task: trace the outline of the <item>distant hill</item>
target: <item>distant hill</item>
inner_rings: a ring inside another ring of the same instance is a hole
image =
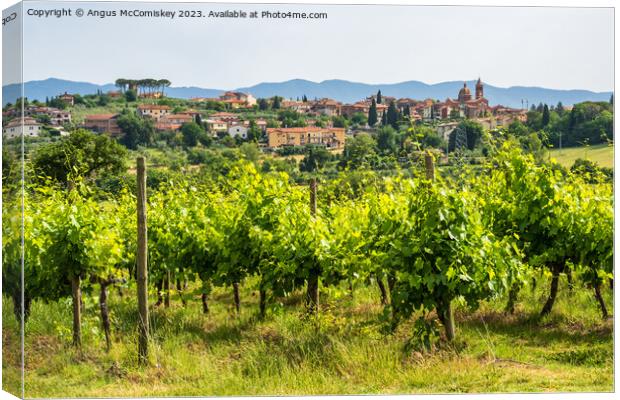
[[[304,94],[310,99],[327,97],[348,103],[358,101],[381,90],[383,95],[388,96],[422,99],[428,98],[444,100],[448,97],[455,98],[463,84],[462,80],[431,84],[415,81],[387,84],[369,84],[339,80],[330,80],[316,82],[300,79],[295,79],[283,82],[263,83],[248,87],[233,89],[239,91],[248,92],[259,98],[279,95],[288,98],[301,98]],[[500,104],[513,107],[521,107],[521,100],[527,100],[530,105],[542,102],[554,105],[561,101],[565,106],[588,100],[595,101],[608,101],[612,92],[594,92],[586,90],[562,90],[533,87],[516,86],[503,88],[485,84],[484,91],[491,105]],[[106,92],[117,88],[112,84],[99,85],[86,82],[77,82],[52,78],[40,81],[30,81],[25,83],[26,98],[43,101],[47,97],[53,97],[65,92],[83,94],[93,94],[100,90]],[[167,96],[180,98],[203,97],[216,97],[225,90],[194,87],[171,87],[166,90]],[[20,86],[16,84],[3,86],[3,103],[14,102],[20,95]],[[475,81],[467,81],[468,86],[474,91]]]
[[[86,82],[78,82],[53,78],[48,79],[39,81],[30,81],[25,83],[24,88],[25,95],[28,99],[32,100],[36,99],[40,101],[44,101],[46,97],[50,98],[66,92],[73,94],[96,94],[98,90],[105,92],[119,89],[113,84],[98,85]],[[224,91],[215,89],[206,89],[195,87],[171,87],[166,90],[166,94],[172,97],[182,98],[201,97],[215,97]],[[11,84],[2,87],[3,104],[14,101],[21,96],[21,89],[19,84]]]
[[[25,96],[29,99],[43,101],[48,97],[50,98],[66,92],[70,93],[87,94],[96,94],[98,89],[106,92],[114,89],[116,87],[112,84],[100,85],[84,82],[77,82],[53,78],[39,81],[30,81],[24,84],[24,88]],[[10,84],[3,87],[2,91],[3,101],[3,105],[9,102],[13,103],[17,98],[21,97],[21,88],[19,84]]]

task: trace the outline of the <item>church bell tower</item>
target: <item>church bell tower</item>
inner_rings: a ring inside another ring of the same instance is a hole
[[[483,90],[483,85],[481,81],[480,76],[476,84],[475,91],[475,98],[478,99],[479,99],[484,97]]]

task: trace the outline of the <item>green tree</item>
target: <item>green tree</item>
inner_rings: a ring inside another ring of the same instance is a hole
[[[34,115],[34,118],[40,123],[45,124],[49,124],[51,123],[51,119],[50,115],[46,114],[37,114],[39,115]]]
[[[530,153],[534,156],[537,161],[542,161],[545,153],[545,149],[541,140],[537,133],[534,132],[520,137],[519,136],[519,140],[521,147],[525,152]]]
[[[381,104],[382,102],[382,97],[381,90],[378,90],[376,97],[376,100],[377,104]]]
[[[324,167],[327,162],[331,161],[332,157],[331,153],[326,149],[322,146],[308,145],[306,147],[306,153],[305,157],[301,161],[299,167],[301,171],[308,172],[314,172],[318,171]]]
[[[261,138],[263,133],[261,129],[254,120],[250,120],[249,126],[247,134],[247,140],[253,142],[258,142]]]
[[[239,146],[239,150],[242,155],[244,159],[257,165],[259,161],[261,152],[256,143],[252,142],[248,143],[244,143]]]
[[[397,154],[399,147],[399,138],[397,133],[393,127],[388,125],[379,129],[377,133],[377,147],[381,153],[386,154]]]
[[[465,132],[467,143],[467,148],[472,151],[479,144],[483,134],[483,127],[479,123],[472,120],[465,120],[458,125],[457,129],[461,129]]]
[[[28,99],[23,97],[20,97],[16,99],[15,104],[15,109],[17,110],[21,110],[23,106],[23,108],[24,108],[28,107],[30,103],[29,103]],[[66,108],[66,103],[62,102],[65,106]],[[58,107],[56,108],[60,108],[64,109],[64,107]]]
[[[368,134],[362,133],[348,139],[345,143],[345,148],[343,154],[342,162],[343,166],[353,169],[370,166],[376,157],[376,141]]]
[[[423,137],[421,142],[424,148],[428,148],[443,149],[445,150],[446,146],[445,140],[441,137],[434,131],[431,129],[425,133]]]
[[[517,120],[508,125],[508,133],[516,137],[520,137],[525,136],[529,134],[529,130],[526,125],[525,125],[520,121]]]
[[[344,116],[335,116],[332,118],[333,122],[333,126],[337,128],[346,128],[348,124],[348,122]]]
[[[549,108],[547,104],[545,104],[543,109],[542,116],[542,126],[543,128],[547,126],[549,124],[550,120],[550,113]]]
[[[181,132],[183,136],[183,142],[186,147],[195,147],[198,143],[200,137],[205,134],[204,130],[201,126],[194,122],[190,122],[188,123],[184,123],[181,128]]]
[[[377,109],[375,99],[373,98],[369,109],[368,122],[369,126],[373,126],[377,123],[378,119]]]
[[[109,104],[110,100],[110,96],[106,94],[101,94],[98,96],[98,100],[97,105],[103,107],[104,107]]]
[[[352,123],[357,125],[364,126],[368,123],[368,120],[365,114],[361,112],[355,112],[351,117],[351,121]],[[375,124],[376,122],[376,106],[375,108]]]
[[[128,90],[124,92],[125,100],[128,102],[135,102],[137,99],[137,94],[135,90],[131,89]]]
[[[66,183],[68,175],[76,172],[83,177],[93,177],[100,174],[118,174],[126,170],[125,161],[127,150],[105,135],[98,135],[85,130],[77,130],[70,135],[61,139],[57,142],[43,145],[36,150],[32,157],[32,164],[37,175],[49,177],[60,182]]]
[[[395,101],[391,101],[388,107],[387,112],[387,121],[386,119],[387,124],[391,125],[394,129],[398,129],[398,124],[399,116],[398,111],[394,102]]]
[[[67,108],[67,103],[59,98],[57,97],[53,97],[49,102],[49,106],[63,110]],[[17,105],[17,101],[16,104],[16,108],[18,108]]]
[[[149,118],[141,118],[132,112],[127,112],[121,114],[117,119],[117,123],[124,134],[120,142],[130,149],[136,149],[138,145],[150,145],[152,142],[154,134],[154,128],[153,121]]]

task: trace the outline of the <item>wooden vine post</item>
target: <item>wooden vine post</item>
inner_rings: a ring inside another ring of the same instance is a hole
[[[148,282],[147,259],[148,255],[147,240],[146,179],[146,169],[144,157],[137,157],[137,232],[138,236],[137,245],[137,290],[139,319],[138,358],[139,364],[146,364],[148,361],[148,345],[149,327],[148,304]]]
[[[320,271],[314,266],[309,272],[308,276],[307,299],[306,299],[308,311],[311,313],[318,313],[319,305],[319,279]],[[310,182],[310,210],[312,216],[316,216],[317,206],[317,182],[316,178],[312,178]]]
[[[72,342],[74,346],[80,348],[81,346],[81,315],[82,307],[81,284],[81,278],[79,274],[74,274],[70,279],[71,283],[73,318],[73,329]],[[74,181],[69,180],[67,188],[69,201],[71,202],[71,194],[74,189]]]
[[[425,163],[426,177],[429,181],[434,182],[435,178],[435,170],[433,157],[431,153],[427,152],[426,154],[425,152]]]
[[[450,341],[454,340],[455,336],[455,327],[453,311],[450,299],[440,299],[437,303],[437,311],[439,319],[444,326],[447,339]],[[428,151],[425,155],[425,165],[426,177],[429,181],[431,185],[435,182],[435,169],[433,155]]]
[[[79,275],[71,277],[72,302],[73,312],[73,345],[77,347],[81,347],[81,283],[81,279]]]

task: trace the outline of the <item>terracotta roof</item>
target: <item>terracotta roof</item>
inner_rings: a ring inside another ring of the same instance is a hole
[[[186,114],[168,114],[164,116],[163,115],[162,120],[182,119],[189,120],[193,119],[194,118],[190,115]]]
[[[97,114],[95,115],[88,115],[85,117],[85,121],[103,121],[111,119],[115,119],[118,115],[119,114]]]
[[[364,102],[357,102],[351,105],[347,105],[347,106],[357,108],[365,108],[370,107],[370,105]]]
[[[315,102],[315,106],[337,106],[342,104],[340,103],[335,100],[327,98],[323,98]]]
[[[282,128],[268,128],[267,131],[269,133],[273,132],[290,133],[306,133],[304,132],[313,133],[324,132],[326,133],[339,132],[344,132],[346,128],[323,128],[317,127],[310,126],[306,127],[302,127]]]
[[[170,107],[165,105],[156,105],[142,104],[138,106],[138,109],[142,110],[146,109],[157,110],[170,110]]]
[[[178,130],[183,126],[180,124],[175,124],[164,122],[158,122],[157,124],[156,122],[155,128],[158,130]]]
[[[223,99],[225,100],[221,100],[221,102],[226,103],[231,103],[246,104],[246,102],[245,100],[231,99]]]
[[[228,91],[224,93],[224,96],[228,95],[241,96],[245,96],[249,95],[242,92],[232,91]]]
[[[196,115],[200,114],[200,112],[196,110],[192,109],[188,109],[188,110],[178,113],[181,114],[192,115]]]
[[[10,122],[5,126],[7,127],[13,127],[25,125],[40,125],[35,119],[31,118],[23,118],[23,124],[21,119],[17,119]]]

